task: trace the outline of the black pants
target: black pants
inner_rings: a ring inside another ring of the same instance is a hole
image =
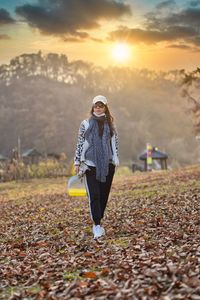
[[[109,195],[113,178],[115,170],[115,166],[113,164],[109,164],[109,172],[106,178],[106,182],[101,182],[96,179],[96,169],[95,167],[91,167],[89,168],[91,169],[86,171],[86,184],[87,192],[89,200],[91,216],[95,224],[95,225],[99,225],[102,218],[103,218]]]

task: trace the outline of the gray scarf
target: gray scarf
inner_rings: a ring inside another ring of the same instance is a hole
[[[99,117],[94,116],[93,114],[89,120],[89,126],[85,134],[85,138],[89,144],[89,148],[90,146],[92,150],[92,153],[90,153],[90,158],[94,163],[96,167],[96,179],[101,182],[106,182],[106,176],[108,175],[109,167],[109,160],[111,159],[112,155],[110,143],[110,129],[105,116]],[[99,126],[100,126],[102,130],[102,134],[100,136],[100,131]],[[100,122],[99,124],[97,123]]]

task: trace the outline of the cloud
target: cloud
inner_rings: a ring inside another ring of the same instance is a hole
[[[38,28],[41,33],[50,35],[65,36],[66,38],[81,39],[89,38],[89,34],[85,34],[85,30],[94,29],[100,27],[100,22],[103,20],[117,19],[126,15],[131,15],[131,10],[129,5],[113,0],[103,0],[99,1],[93,0],[53,0],[38,0],[37,4],[27,4],[16,7],[16,13],[22,17],[31,27]]]
[[[170,44],[172,45],[168,45],[167,48],[171,48],[183,50],[190,50],[191,53],[191,51],[194,52],[200,52],[200,47],[196,47],[191,45],[188,45],[184,44],[186,45],[180,44]],[[200,46],[200,43],[199,44]]]
[[[173,26],[173,25],[177,26],[181,26],[190,27],[197,30],[198,29],[196,28],[200,26],[200,8],[188,8],[183,10],[175,12],[168,12],[167,14],[163,15],[158,15],[158,13],[154,11],[145,15],[145,18],[144,25],[146,29],[167,30],[169,26]]]
[[[198,47],[200,46],[200,8],[193,8],[189,7],[185,9],[180,10],[176,10],[162,11],[162,13],[158,14],[158,9],[162,9],[170,6],[171,5],[175,5],[175,1],[165,1],[157,5],[155,9],[149,13],[144,16],[144,22],[143,27],[137,28],[119,27],[117,30],[110,32],[108,39],[111,40],[125,40],[129,42],[137,43],[154,44],[165,41],[170,43],[180,41],[185,43],[194,45]]]
[[[168,8],[166,9],[176,6],[176,2],[173,0],[167,0],[169,1],[164,1],[159,3],[159,4],[156,5],[156,9],[160,10],[164,9]]]
[[[110,33],[109,38],[111,40],[125,40],[128,42],[138,43],[142,42],[148,44],[152,44],[164,41],[172,41],[180,38],[180,36],[183,38],[194,36],[196,35],[196,32],[192,29],[188,27],[178,26],[173,26],[168,28],[168,30],[164,31],[152,30],[148,30],[132,28],[132,29],[127,27],[121,26],[119,29]]]
[[[2,25],[11,24],[15,22],[15,21],[10,15],[8,11],[2,8],[0,8],[0,26]]]
[[[192,41],[192,43],[193,41],[196,46],[200,46],[200,36],[197,36],[193,38]]]
[[[80,32],[74,32],[74,34],[72,35],[63,36],[62,40],[65,42],[83,42],[84,40],[89,38],[90,37],[88,33],[87,32],[83,32],[84,31]]]
[[[69,36],[71,37],[64,37],[62,40],[65,42],[74,42],[74,43],[78,42],[78,43],[86,41],[82,38],[80,38]],[[90,38],[90,40],[101,43],[105,41],[103,40],[91,37],[88,35],[88,38]]]
[[[4,34],[0,34],[0,40],[9,40],[10,38],[8,35]]]
[[[192,49],[192,47],[188,45],[182,45],[176,44],[172,44],[166,47],[169,48],[174,48],[181,49],[185,50]]]
[[[143,42],[149,44],[161,41],[163,39],[160,32],[156,31],[149,31],[137,28],[129,28],[126,26],[120,26],[117,30],[110,32],[109,37],[108,39],[113,41],[118,40],[122,40],[131,43],[138,43]]]
[[[195,9],[193,8],[189,8],[187,9],[182,11],[178,13],[174,13],[168,16],[163,20],[165,25],[165,26],[175,24],[175,25],[179,25],[181,24],[187,26],[189,26],[196,29],[200,26],[200,8]]]
[[[193,0],[195,1],[190,1],[189,4],[191,7],[195,7],[200,6],[200,0]]]

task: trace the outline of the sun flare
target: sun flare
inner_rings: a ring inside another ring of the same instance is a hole
[[[112,56],[114,60],[120,63],[123,63],[127,61],[130,57],[130,49],[128,45],[124,43],[119,43],[115,45],[112,50]]]

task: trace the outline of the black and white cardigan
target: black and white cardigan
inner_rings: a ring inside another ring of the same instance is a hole
[[[88,148],[89,144],[88,143],[85,139],[85,133],[89,126],[89,120],[87,119],[83,121],[82,122],[79,129],[77,146],[76,148],[74,160],[74,165],[80,165],[81,162],[86,162],[85,159],[85,153]],[[118,135],[116,129],[114,129],[114,133],[112,137],[111,138],[111,147],[113,155],[112,156],[112,163],[116,166],[120,165],[119,164],[118,149]]]

